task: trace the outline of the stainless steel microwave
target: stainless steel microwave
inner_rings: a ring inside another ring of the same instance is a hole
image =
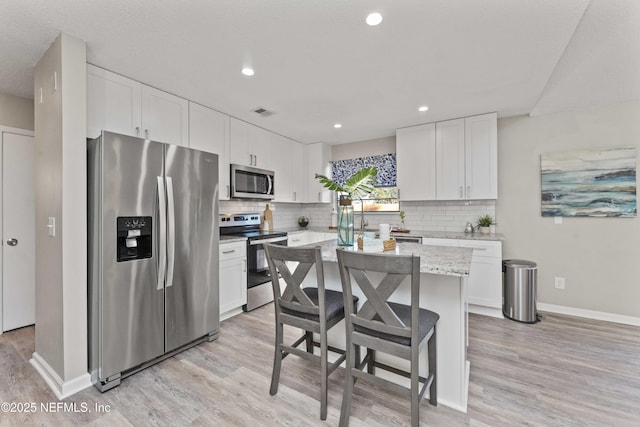
[[[231,173],[230,179],[231,183],[231,198],[266,199],[270,200],[274,198],[274,171],[265,170],[236,164],[230,164]]]

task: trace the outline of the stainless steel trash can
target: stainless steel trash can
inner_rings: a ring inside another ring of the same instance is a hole
[[[504,315],[509,318],[520,322],[531,323],[537,322],[538,318],[536,305],[537,285],[537,266],[534,262],[525,260],[513,259],[511,260],[503,260],[502,266],[503,278],[503,301],[502,310]]]

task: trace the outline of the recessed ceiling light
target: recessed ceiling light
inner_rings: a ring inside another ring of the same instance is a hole
[[[334,128],[338,129],[342,127],[343,126],[339,123],[335,123],[337,124],[334,124]]]
[[[383,19],[381,14],[377,12],[373,12],[368,15],[366,19],[366,23],[370,26],[375,26],[379,25],[382,21],[382,19]]]
[[[427,111],[428,110],[428,106],[425,105],[418,107],[418,111],[423,112]]]
[[[246,76],[252,76],[254,75],[254,71],[252,68],[248,67],[244,67],[243,69],[242,67],[242,74]]]

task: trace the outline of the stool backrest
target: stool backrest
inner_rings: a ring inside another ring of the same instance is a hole
[[[324,315],[324,310],[319,310],[319,306],[324,307],[324,275],[320,247],[308,248],[291,247],[269,244],[263,244],[272,279],[275,306],[277,315],[281,308],[318,316],[322,319]],[[300,287],[314,265],[316,270],[316,284],[318,288],[318,306],[313,302]],[[287,285],[283,293],[281,291],[278,273]],[[288,262],[298,262],[293,272],[289,267]]]
[[[412,325],[418,325],[420,274],[419,270],[420,257],[411,255],[392,255],[360,253],[337,249],[337,255],[345,301],[350,300],[353,292],[352,277],[367,299],[356,315],[345,303],[345,316],[348,322],[383,334],[387,334],[405,338],[410,338],[412,342],[418,342],[418,327],[411,328]],[[411,306],[411,325],[407,325],[399,318],[389,305],[389,299],[407,277],[410,277]],[[371,283],[370,272],[386,273],[377,284]]]

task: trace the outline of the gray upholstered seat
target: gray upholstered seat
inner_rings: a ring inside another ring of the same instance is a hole
[[[367,254],[338,249],[337,254],[344,299],[350,302],[356,285],[367,299],[357,313],[345,306],[345,320],[347,348],[346,374],[340,420],[340,426],[347,426],[349,422],[352,396],[356,379],[361,379],[381,386],[396,389],[411,398],[411,426],[419,427],[419,404],[428,389],[430,404],[437,405],[436,327],[439,317],[437,313],[419,307],[420,282],[419,257],[381,254]],[[409,373],[376,361],[376,352],[383,352],[409,361]],[[410,280],[410,305],[388,301],[407,276]],[[409,388],[375,375],[375,367],[410,378]],[[426,378],[419,376],[419,352],[427,344],[428,356],[428,374]],[[367,347],[367,354],[362,363],[356,350],[358,346]],[[372,281],[372,277],[381,277],[381,280]]]
[[[320,418],[325,421],[327,415],[327,391],[328,377],[346,358],[345,351],[328,346],[327,331],[345,317],[343,293],[324,289],[324,271],[319,247],[311,248],[297,248],[275,245],[265,244],[264,247],[272,279],[276,327],[273,369],[270,394],[277,394],[282,361],[289,353],[320,363],[321,399]],[[305,334],[289,346],[283,342],[285,324],[305,330]],[[315,265],[315,277],[316,287],[307,287],[301,290],[301,284]],[[329,349],[340,354],[336,361],[330,364],[327,357]],[[350,297],[349,312],[357,312],[357,297]],[[296,347],[306,341],[306,352]],[[319,344],[313,341],[313,333],[319,334]],[[319,346],[320,354],[314,355],[313,346]],[[286,282],[286,287],[282,293],[280,281]],[[295,270],[290,268],[295,262]]]

